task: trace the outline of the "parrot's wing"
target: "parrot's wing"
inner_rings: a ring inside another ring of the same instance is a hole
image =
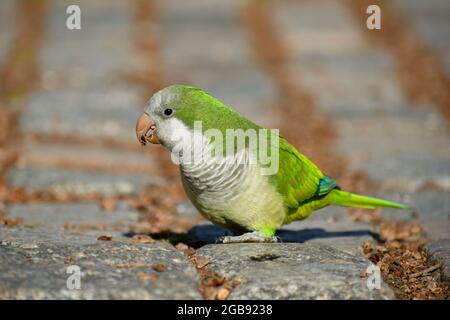
[[[297,208],[300,204],[309,200],[315,197],[324,195],[337,187],[335,181],[331,178],[324,175],[317,166],[313,163],[305,156],[300,153],[290,144],[283,138],[280,137],[279,148],[279,160],[280,166],[277,174],[273,176],[273,180],[279,192],[283,195],[286,206],[290,208]]]

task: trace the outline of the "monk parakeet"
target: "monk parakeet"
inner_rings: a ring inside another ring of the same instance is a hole
[[[242,235],[223,237],[223,242],[276,242],[275,232],[280,227],[293,221],[307,218],[314,211],[330,205],[369,208],[383,207],[405,209],[409,206],[393,202],[355,194],[341,190],[334,179],[323,174],[317,166],[279,135],[273,132],[263,135],[250,135],[257,140],[256,148],[246,139],[243,144],[234,143],[236,139],[228,132],[258,132],[264,129],[251,121],[199,88],[185,85],[174,85],[165,88],[153,95],[136,124],[137,139],[144,145],[148,142],[161,144],[175,155],[179,163],[182,183],[187,195],[201,214],[215,224]],[[263,158],[259,151],[263,145],[268,146],[269,159],[275,159],[279,164],[273,172],[267,170],[270,165]],[[222,134],[222,137],[209,134],[211,132]]]

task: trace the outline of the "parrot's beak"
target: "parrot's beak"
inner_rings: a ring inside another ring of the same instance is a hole
[[[143,113],[139,118],[137,121],[136,126],[136,135],[138,140],[142,145],[146,145],[147,141],[148,142],[155,144],[160,144],[159,138],[158,137],[156,133],[156,127],[154,122],[147,114]]]

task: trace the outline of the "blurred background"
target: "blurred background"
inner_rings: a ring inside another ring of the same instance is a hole
[[[20,223],[64,226],[64,230],[89,230],[100,235],[112,225],[110,232],[127,231],[163,236],[187,231],[201,220],[187,201],[180,185],[176,166],[171,163],[168,153],[159,146],[141,147],[135,137],[135,122],[151,94],[168,85],[178,83],[191,84],[204,89],[255,122],[278,130],[293,144],[348,190],[379,196],[410,204],[416,208],[414,212],[383,211],[383,217],[414,221],[434,239],[449,238],[450,198],[450,85],[450,2],[445,0],[347,0],[220,1],[216,0],[146,0],[124,1],[116,0],[24,1],[2,0],[0,6],[0,200],[4,224]],[[381,8],[381,30],[368,30],[366,8],[375,3]],[[68,30],[66,7],[76,4],[81,10],[81,29]],[[381,219],[379,213],[353,212],[353,218],[371,222]],[[98,212],[98,203],[103,210],[116,213],[105,218]],[[398,229],[386,237],[397,238]]]

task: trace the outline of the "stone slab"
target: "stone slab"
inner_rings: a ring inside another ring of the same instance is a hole
[[[0,249],[0,269],[9,271],[0,273],[0,298],[5,299],[200,299],[201,297],[197,289],[197,273],[188,260],[178,251],[168,244],[158,243],[150,245],[113,242],[105,242],[81,246],[77,244],[56,244],[49,242],[38,242],[34,247],[19,245],[8,240],[1,240]],[[70,290],[67,285],[68,277],[72,274],[68,273],[67,255],[72,257],[70,264],[78,266],[81,273],[81,288],[77,290]],[[161,272],[153,271],[152,266],[157,263],[164,263],[167,267],[167,271]],[[155,280],[149,280],[151,275],[159,277]],[[128,265],[137,267],[126,267]]]
[[[150,185],[164,185],[164,179],[148,175],[128,174],[117,174],[81,171],[64,169],[42,168],[24,167],[26,168],[15,168],[9,171],[8,176],[8,181],[11,186],[16,187],[22,187],[28,192],[40,192],[44,191],[55,192],[65,192],[77,195],[85,195],[91,193],[97,193],[108,196],[123,194],[136,194],[140,189]]]
[[[197,255],[212,260],[208,267],[223,276],[235,279],[241,283],[231,293],[230,299],[394,299],[393,291],[383,282],[380,290],[369,291],[366,286],[366,279],[360,278],[360,273],[365,271],[370,264],[363,256],[348,254],[333,247],[317,243],[285,243],[281,244],[255,244],[207,245],[198,250]]]

